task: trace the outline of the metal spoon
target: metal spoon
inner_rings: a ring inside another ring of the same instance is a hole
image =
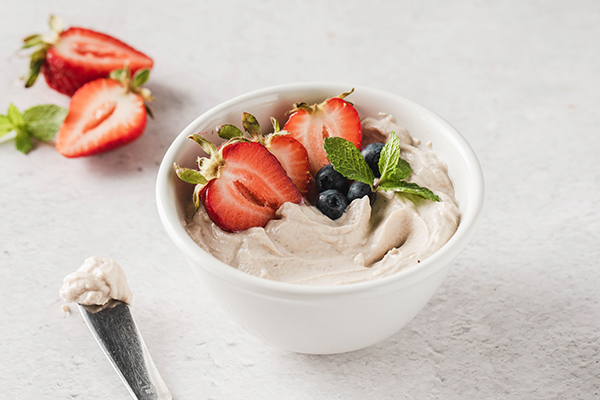
[[[129,305],[119,301],[112,300],[106,305],[101,307],[95,306],[78,306],[85,321],[103,351],[135,400],[172,400],[172,396],[161,377],[144,342],[132,316]]]

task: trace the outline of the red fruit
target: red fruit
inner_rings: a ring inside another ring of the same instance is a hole
[[[142,96],[125,89],[120,82],[110,79],[97,79],[82,86],[72,97],[69,108],[69,112],[57,135],[56,146],[57,150],[66,157],[77,157],[91,155],[110,150],[135,140],[142,134],[146,124],[147,114]]]
[[[58,41],[48,50],[42,69],[46,81],[51,88],[70,96],[78,89],[86,83],[99,78],[107,78],[110,72],[123,67],[125,63],[129,61],[129,67],[132,73],[143,68],[151,69],[153,65],[153,60],[142,53],[115,38],[102,33],[82,28],[70,28],[60,34]]]
[[[224,164],[219,167],[218,177],[209,181],[207,185],[202,189],[201,198],[209,216],[215,224],[227,231],[236,232],[255,227],[263,227],[271,220],[275,218],[277,209],[285,202],[301,203],[302,196],[274,155],[269,152],[263,145],[255,142],[236,141],[225,145],[221,150]]]
[[[302,144],[284,132],[280,132],[278,120],[271,118],[274,130],[272,134],[263,134],[258,120],[251,114],[244,112],[242,116],[242,124],[244,129],[249,135],[251,141],[258,143],[266,147],[275,156],[291,179],[303,196],[308,194],[310,183],[310,165],[308,161],[308,153]],[[226,124],[218,127],[218,135],[224,139],[228,139],[232,137],[245,138],[244,133],[238,128],[232,125]]]
[[[305,103],[297,103],[283,129],[289,132],[290,136],[298,140],[307,150],[313,177],[325,165],[329,164],[323,145],[325,137],[338,136],[350,141],[360,150],[362,142],[362,129],[359,115],[354,107],[342,98],[352,92],[336,97],[330,98],[322,103],[309,106]]]
[[[306,196],[309,190],[310,182],[310,164],[308,160],[308,155],[307,151],[301,143],[288,135],[270,135],[267,140],[266,147],[277,159],[302,195]]]
[[[123,68],[125,64],[129,63],[129,69],[134,73],[143,68],[151,69],[153,65],[153,60],[135,49],[113,37],[102,33],[82,28],[71,28],[63,32],[61,22],[56,17],[51,17],[50,24],[52,31],[51,35],[32,35],[25,39],[23,49],[36,49],[31,55],[30,71],[27,77],[25,86],[29,87],[33,85],[41,69],[48,84],[52,88],[64,94],[71,96],[82,86],[86,83],[99,78],[107,78],[111,71]]]

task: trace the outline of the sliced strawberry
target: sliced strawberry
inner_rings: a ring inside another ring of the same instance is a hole
[[[310,106],[305,103],[296,104],[283,129],[288,131],[290,135],[304,145],[307,150],[313,176],[325,165],[329,163],[323,145],[325,137],[338,136],[350,141],[360,150],[362,139],[362,129],[360,119],[357,111],[351,104],[343,99],[349,92],[337,97],[330,98],[321,103]]]
[[[31,56],[30,72],[26,80],[26,87],[33,85],[41,69],[48,84],[52,88],[64,94],[71,96],[84,84],[93,80],[107,77],[112,70],[122,68],[127,62],[132,73],[143,68],[151,69],[153,65],[153,60],[142,53],[115,38],[105,34],[87,29],[74,27],[62,32],[61,22],[55,18],[51,18],[50,25],[52,29],[52,35],[48,36],[36,35],[31,36],[25,40],[24,48],[38,48]]]
[[[215,224],[227,231],[236,232],[255,227],[264,227],[267,222],[275,218],[277,209],[285,202],[301,203],[302,196],[276,158],[261,144],[254,142],[237,141],[223,146],[221,150],[224,165],[220,166],[218,177],[209,181],[207,185],[202,189],[201,198],[209,216]]]
[[[274,130],[273,134],[263,134],[258,121],[254,116],[248,113],[244,112],[242,118],[243,129],[249,134],[252,141],[262,144],[275,156],[291,179],[303,196],[306,196],[309,190],[310,182],[310,165],[308,161],[308,153],[301,143],[284,132],[279,130],[279,124],[276,119],[271,118]],[[232,125],[227,124],[219,127],[218,132],[219,136],[226,139],[234,137],[245,137],[243,132],[238,128]]]
[[[277,159],[300,192],[304,197],[308,194],[310,183],[310,164],[308,160],[308,153],[304,146],[298,141],[288,135],[271,135],[267,140],[266,147]]]
[[[110,79],[98,79],[84,85],[74,95],[71,100],[68,114],[57,135],[56,146],[57,150],[66,157],[77,157],[91,155],[110,150],[135,140],[142,134],[146,124],[147,114],[142,96],[125,89],[120,82]]]

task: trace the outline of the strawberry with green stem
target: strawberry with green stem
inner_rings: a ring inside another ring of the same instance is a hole
[[[226,231],[237,232],[256,227],[263,227],[271,220],[276,218],[276,211],[286,202],[301,203],[304,199],[275,156],[268,151],[262,144],[248,140],[247,138],[236,136],[218,148],[199,134],[195,134],[188,137],[198,143],[209,156],[197,159],[199,171],[174,165],[175,171],[180,179],[196,185],[193,194],[193,201],[197,209],[202,203],[212,221],[218,226]]]
[[[56,148],[63,155],[71,158],[92,155],[119,147],[136,139],[143,133],[148,115],[152,118],[152,113],[145,103],[154,100],[149,89],[140,87],[149,79],[149,70],[145,69],[138,70],[132,78],[128,64],[122,69],[112,71],[109,79],[97,79],[82,86],[72,97],[69,108],[69,112],[57,135]]]
[[[24,78],[26,87],[32,87],[41,71],[48,85],[59,92],[71,96],[82,86],[86,83],[101,78],[106,78],[111,71],[122,67],[125,63],[129,63],[130,70],[134,73],[142,69],[151,69],[153,65],[153,60],[147,56],[115,38],[105,34],[84,28],[72,27],[64,31],[59,18],[51,16],[50,21],[51,34],[47,35],[34,34],[25,38],[21,50],[33,50],[30,56],[30,65],[28,74]]]
[[[264,135],[261,130],[258,120],[251,114],[244,112],[242,116],[242,125],[244,129],[249,135],[251,140],[261,144],[270,152],[275,156],[298,189],[303,196],[307,195],[310,185],[310,164],[308,160],[308,153],[302,144],[288,134],[288,132],[280,130],[278,121],[271,116],[271,120],[274,131],[272,134]],[[217,132],[220,137],[227,139],[245,137],[243,132],[234,125],[224,124],[217,128]]]
[[[360,149],[362,144],[362,127],[358,113],[351,103],[343,99],[353,92],[353,89],[336,97],[330,98],[319,104],[309,105],[303,102],[295,104],[283,129],[289,133],[291,137],[299,141],[307,150],[311,167],[311,173],[314,177],[320,169],[330,163],[323,148],[324,140],[329,137],[340,137],[349,141]]]

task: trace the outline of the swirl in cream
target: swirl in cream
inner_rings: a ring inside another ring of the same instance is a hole
[[[366,118],[363,122],[364,144],[385,141],[391,131],[396,131],[402,143],[402,157],[409,162],[413,170],[408,180],[433,190],[440,198],[439,203],[411,195],[405,195],[379,191],[372,207],[366,197],[354,201],[338,220],[330,220],[313,206],[285,203],[277,212],[278,219],[270,221],[265,228],[253,228],[237,233],[225,232],[213,223],[202,206],[197,212],[191,211],[186,228],[191,237],[205,250],[220,260],[244,272],[261,277],[290,283],[320,285],[339,285],[375,279],[392,274],[404,268],[418,263],[442,247],[456,231],[461,216],[454,197],[454,191],[445,163],[436,156],[434,152],[417,147],[409,133],[397,124],[392,116],[381,115],[380,118]]]

